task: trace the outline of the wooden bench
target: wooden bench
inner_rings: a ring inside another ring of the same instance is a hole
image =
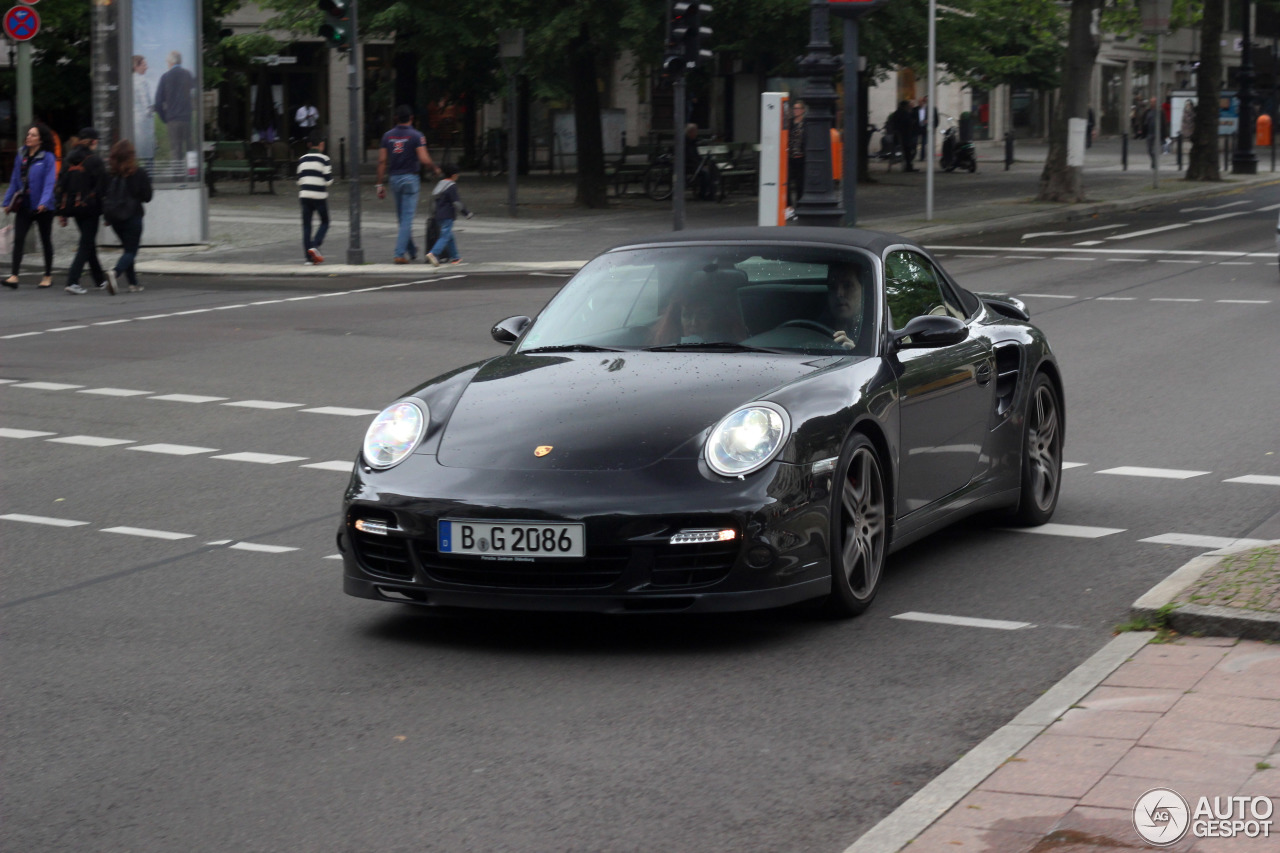
[[[642,192],[645,175],[656,155],[655,146],[649,145],[626,146],[621,154],[606,165],[606,177],[613,185],[615,196],[625,195],[631,182],[641,184]]]
[[[276,166],[270,157],[256,152],[252,152],[248,144],[241,141],[216,141],[210,157],[206,164],[206,182],[212,196],[216,193],[215,182],[220,177],[248,179],[250,183],[249,194],[254,193],[256,183],[266,181],[270,194],[274,194],[274,182],[276,175]]]

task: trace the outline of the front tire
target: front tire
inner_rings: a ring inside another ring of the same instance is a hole
[[[1034,526],[1046,523],[1053,515],[1058,500],[1061,482],[1063,434],[1063,421],[1055,388],[1051,380],[1042,373],[1037,375],[1030,394],[1024,418],[1024,442],[1022,455],[1020,499],[1014,518],[1016,523],[1027,526]]]
[[[867,610],[878,590],[886,561],[888,533],[886,493],[881,463],[874,447],[866,436],[856,432],[845,445],[833,480],[831,512],[831,556],[832,590],[826,602],[829,615],[845,618],[859,615]]]

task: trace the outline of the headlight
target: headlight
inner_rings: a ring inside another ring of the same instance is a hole
[[[717,473],[727,476],[741,476],[759,469],[770,461],[782,447],[790,428],[789,417],[781,407],[771,403],[757,403],[734,412],[725,418],[716,426],[706,444],[705,455],[708,465]]]
[[[409,455],[419,443],[426,429],[430,413],[423,404],[406,401],[400,401],[387,408],[377,416],[366,432],[363,447],[363,456],[368,465],[377,469],[385,469],[396,465]]]

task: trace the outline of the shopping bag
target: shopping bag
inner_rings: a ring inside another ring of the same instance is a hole
[[[14,227],[11,223],[0,228],[0,254],[7,255],[12,255],[14,236]]]

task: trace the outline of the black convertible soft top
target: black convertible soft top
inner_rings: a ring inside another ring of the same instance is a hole
[[[904,244],[917,248],[921,248],[915,241],[897,234],[856,228],[818,227],[758,227],[728,227],[692,230],[653,235],[643,239],[631,240],[611,247],[608,252],[642,247],[665,246],[681,244],[707,244],[724,243],[822,245],[862,248],[878,255],[890,245]]]

